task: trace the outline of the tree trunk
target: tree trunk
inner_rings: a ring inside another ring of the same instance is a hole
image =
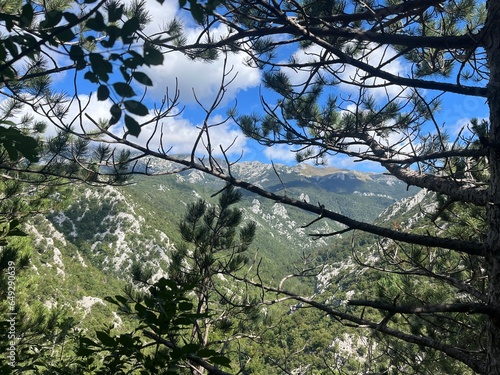
[[[490,80],[488,86],[488,102],[490,113],[490,149],[489,153],[490,171],[490,182],[488,212],[488,229],[486,261],[489,267],[488,272],[489,277],[488,298],[489,305],[500,312],[500,34],[497,30],[500,30],[500,0],[489,0],[487,4],[488,10],[488,17],[485,27],[485,36],[484,40],[490,69]],[[489,317],[488,328],[486,374],[491,375],[500,375],[500,313]]]

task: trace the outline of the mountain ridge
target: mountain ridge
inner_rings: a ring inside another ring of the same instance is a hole
[[[133,184],[128,186],[95,188],[83,187],[77,189],[72,203],[63,211],[53,212],[47,216],[53,228],[47,233],[55,233],[63,245],[59,246],[60,256],[53,247],[50,263],[58,267],[54,259],[64,259],[64,248],[73,248],[71,257],[80,265],[90,265],[114,278],[129,280],[134,263],[152,269],[155,279],[164,276],[172,253],[181,239],[177,228],[188,205],[199,199],[203,199],[214,205],[216,198],[210,197],[223,187],[223,182],[198,171],[189,170],[178,174],[150,177],[136,176]],[[270,165],[257,162],[247,163],[243,162],[232,170],[242,178],[253,179],[253,183],[260,184],[278,194],[285,194],[310,202],[320,202],[330,209],[363,221],[373,222],[385,210],[405,197],[412,197],[414,192],[406,189],[405,185],[381,175],[346,171],[333,168],[314,173],[313,167]],[[329,246],[335,238],[328,237],[317,239],[310,235],[317,233],[332,233],[344,228],[337,223],[323,220],[308,226],[317,216],[268,200],[257,195],[242,191],[243,196],[240,206],[246,221],[251,220],[257,223],[257,237],[252,247],[254,256],[262,258],[267,270],[267,276],[273,279],[281,277],[301,256]],[[171,163],[161,162],[155,168],[176,168]]]
[[[188,170],[181,173],[155,176],[135,176],[133,185],[96,187],[76,186],[68,207],[33,219],[27,228],[32,240],[32,280],[38,280],[30,298],[48,310],[63,309],[71,314],[78,323],[78,329],[89,331],[102,330],[103,323],[117,327],[127,327],[128,322],[121,317],[115,307],[106,301],[106,297],[118,294],[131,283],[133,270],[138,267],[151,272],[153,282],[165,276],[173,254],[182,240],[178,226],[189,204],[203,198],[210,205],[216,205],[218,197],[213,195],[224,187],[224,182],[195,170]],[[315,239],[314,233],[335,233],[345,227],[332,221],[318,220],[317,216],[242,190],[242,198],[238,206],[242,212],[244,222],[255,221],[257,229],[256,237],[248,252],[249,259],[254,259],[260,268],[259,279],[270,285],[275,285],[309,261],[322,266],[323,272],[307,280],[291,279],[286,281],[286,288],[305,291],[313,289],[319,298],[326,298],[336,306],[345,306],[347,300],[359,292],[359,277],[365,273],[351,257],[351,236],[333,235]],[[384,175],[354,172],[333,168],[316,171],[312,167],[273,165],[255,163],[242,163],[233,169],[235,175],[271,190],[276,194],[284,194],[313,203],[320,202],[330,209],[368,222],[383,221],[382,212],[388,218],[384,223],[389,226],[409,207],[407,202],[423,202],[416,189],[407,189],[406,185]],[[157,171],[175,168],[172,164],[157,162],[153,166]],[[295,314],[296,308],[291,306],[288,314]],[[364,252],[369,251],[370,242],[366,242]],[[352,336],[353,342],[358,342],[357,336]],[[334,290],[324,294],[327,288]],[[343,341],[350,342],[350,336]]]

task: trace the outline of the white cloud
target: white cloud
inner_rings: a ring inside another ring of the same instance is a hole
[[[180,101],[183,103],[191,103],[195,102],[195,97],[206,106],[210,107],[219,90],[224,72],[224,65],[221,59],[210,63],[199,61],[193,61],[178,52],[166,55],[165,63],[161,66],[156,66],[145,70],[155,84],[149,91],[149,97],[158,100],[164,96],[167,87],[172,92],[176,87],[177,83],[180,94]],[[236,74],[235,78],[225,90],[225,100],[220,104],[226,104],[235,99],[238,92],[258,86],[260,82],[260,76],[257,70],[244,65],[245,56],[232,54],[228,56],[227,68],[232,70],[231,78]]]
[[[172,52],[165,55],[163,66],[144,67],[140,68],[153,80],[154,86],[148,89],[147,96],[147,105],[151,107],[160,102],[165,95],[167,87],[171,95],[175,89],[177,80],[180,96],[180,106],[188,105],[190,110],[174,118],[166,118],[162,121],[163,131],[162,147],[166,150],[170,149],[173,154],[190,153],[194,143],[199,133],[199,124],[195,124],[204,115],[199,107],[194,109],[197,104],[190,106],[195,102],[193,91],[199,101],[206,107],[210,107],[218,92],[224,72],[224,66],[222,58],[210,63],[192,60],[180,53]],[[240,53],[227,55],[226,71],[232,71],[227,80],[234,78],[231,84],[226,88],[224,99],[221,103],[221,108],[235,99],[239,92],[258,86],[260,82],[260,74],[258,70],[248,67],[245,63],[246,55]],[[221,155],[220,146],[225,149],[234,143],[228,152],[230,154],[239,154],[246,149],[247,140],[234,124],[225,123],[211,129],[211,143],[215,155]],[[178,16],[186,13],[178,13],[178,1],[165,1],[162,5],[155,1],[149,1],[145,3],[152,20],[143,31],[147,36],[163,30],[166,24]],[[96,121],[100,118],[109,118],[109,109],[111,105],[110,101],[98,102],[94,96],[87,111]],[[189,42],[195,41],[201,30],[192,21],[189,17],[185,19],[185,35]],[[130,136],[130,141],[145,145],[154,131],[154,124],[144,127],[138,139]],[[160,146],[160,135],[154,135],[149,145],[153,149],[157,150]],[[67,119],[77,117],[80,108],[73,105],[68,114]],[[82,123],[86,129],[92,128],[91,122],[83,116]],[[229,31],[222,25],[215,33],[221,35]],[[123,132],[123,124],[112,127],[119,132]],[[210,121],[214,123],[222,119],[213,115]],[[86,101],[89,96],[79,95],[81,101]],[[149,117],[144,117],[137,120],[144,121]],[[202,142],[197,149],[202,149]],[[92,91],[98,87],[92,86]]]
[[[110,101],[99,102],[93,97],[86,95],[79,95],[78,98],[73,98],[72,102],[65,103],[67,110],[65,116],[61,117],[54,114],[49,105],[39,103],[35,106],[36,110],[26,105],[22,109],[15,113],[15,118],[19,119],[26,115],[31,116],[35,122],[44,122],[47,126],[45,134],[48,138],[54,136],[59,128],[66,128],[71,126],[78,132],[84,130],[89,131],[96,128],[86,116],[81,114],[89,113],[96,121],[101,118],[110,118],[109,109],[111,105]],[[5,99],[0,102],[0,107],[4,103]],[[88,109],[84,110],[85,106]]]
[[[343,155],[330,155],[325,157],[326,165],[329,166],[341,169],[354,170],[362,171],[367,172],[382,172],[386,170],[376,162],[366,161],[360,161],[351,157]]]
[[[151,67],[144,70],[153,81],[154,85],[149,91],[149,97],[158,99],[164,97],[167,86],[172,91],[178,85],[180,96],[180,101],[187,104],[195,102],[195,97],[205,105],[210,106],[220,87],[224,73],[229,73],[225,81],[232,81],[225,91],[225,100],[220,104],[224,105],[235,99],[238,92],[258,86],[260,82],[260,73],[257,69],[249,67],[246,63],[247,55],[243,53],[228,53],[226,64],[226,72],[224,72],[224,56],[220,56],[216,61],[208,62],[198,60],[194,61],[183,54],[178,52],[170,52],[165,55],[164,65]],[[180,14],[176,14],[177,8],[171,4],[164,10],[165,2],[163,6],[154,5],[148,6],[149,11],[153,18],[152,22],[145,29],[146,33],[157,32],[163,28],[164,24]],[[188,43],[195,43],[202,30],[187,19],[184,23],[184,35]],[[211,35],[215,40],[220,36],[227,35],[229,31],[226,26],[222,25],[211,30]]]
[[[170,154],[183,154],[190,153],[200,132],[201,124],[195,124],[180,115],[163,119],[160,123],[163,136],[161,140],[160,129],[154,134],[154,124],[150,124],[142,128],[141,133],[138,138],[129,135],[128,140],[144,147],[150,138],[149,147],[156,152],[160,147],[160,140],[164,150],[170,150]],[[110,119],[110,113],[111,101],[97,101],[96,96],[79,95],[79,102],[73,100],[64,118],[53,118],[55,124],[47,122],[47,117],[41,112],[35,113],[27,106],[15,116],[20,119],[25,113],[33,116],[35,121],[45,121],[48,126],[45,134],[48,138],[55,135],[58,127],[72,125],[75,131],[81,133],[96,130],[92,120],[97,122],[102,119]],[[221,125],[210,127],[210,142],[214,156],[222,156],[221,146],[229,155],[239,155],[243,152],[248,151],[247,140],[234,123],[224,122],[221,116],[212,116],[210,124],[222,123]],[[121,137],[125,129],[122,120],[112,128],[113,133]],[[206,154],[204,147],[207,143],[207,139],[204,135],[197,148],[199,154]],[[135,118],[140,122],[150,121],[152,115]],[[91,117],[91,121],[87,116]]]
[[[271,147],[265,147],[264,154],[269,160],[274,161],[278,161],[286,163],[294,162],[296,159],[296,153],[292,151],[291,146],[284,144],[279,144]]]
[[[470,119],[475,118],[480,120],[484,119],[488,120],[488,116],[489,112],[487,104],[483,98],[475,97],[466,97],[452,94],[447,96],[446,100],[442,105],[439,114],[439,118],[442,119],[445,130],[452,135],[457,135],[461,128],[470,124]]]
[[[373,67],[383,66],[382,70],[387,73],[397,76],[405,76],[409,71],[409,66],[403,64],[400,58],[390,61],[398,54],[392,47],[384,46],[378,46],[371,42],[362,53],[363,55],[353,57]],[[372,77],[365,79],[367,73],[356,68],[352,65],[347,65],[345,69],[340,75],[341,78],[349,82],[357,82],[366,85],[386,85],[388,81],[376,77]],[[401,94],[402,86],[390,85],[389,86],[370,89],[370,93],[378,98],[383,98],[388,95],[392,97]],[[344,92],[349,93],[358,93],[359,89],[357,86],[345,83],[341,85]]]
[[[190,154],[200,133],[201,125],[195,125],[185,118],[179,117],[165,119],[161,124],[162,128],[160,129],[154,135],[154,126],[145,127],[138,138],[129,137],[129,141],[144,145],[151,138],[149,146],[151,150],[157,150],[161,147],[166,151],[170,149],[170,154]],[[246,145],[247,141],[239,129],[235,126],[229,123],[225,123],[220,125],[210,128],[210,145],[214,156],[222,156],[221,148],[227,151],[228,155],[237,155],[246,150]],[[205,148],[208,145],[207,138],[204,133],[197,147],[197,155],[207,155]],[[221,120],[217,115],[213,119],[214,123]],[[163,139],[160,139],[160,130],[163,134]]]
[[[85,114],[89,115],[93,120],[97,121],[101,119],[110,119],[110,114],[109,110],[112,104],[111,100],[101,101],[97,101],[96,95],[92,96],[82,94],[74,98],[67,109],[66,115],[62,118],[56,117],[50,112],[47,112],[55,124],[49,125],[47,129],[47,136],[55,135],[58,126],[60,128],[71,126],[76,132],[95,131],[96,128],[92,121]],[[47,118],[39,113],[35,115],[39,119],[47,121]]]
[[[165,118],[160,121],[156,130],[154,123],[144,126],[141,131],[139,137],[130,136],[126,137],[129,141],[142,146],[148,145],[150,149],[156,151],[162,149],[172,154],[183,154],[190,153],[200,132],[201,124],[194,124],[189,120],[180,115]],[[222,123],[221,125],[210,127],[210,143],[214,156],[222,156],[221,147],[228,150],[228,155],[239,154],[246,149],[246,139],[241,132],[235,125],[228,122],[223,123],[223,119],[219,116],[212,116],[210,124]],[[99,102],[92,98],[91,103],[86,112],[96,121],[100,118],[109,118],[109,112],[110,102]],[[208,144],[206,135],[203,135],[197,147],[198,154],[206,154],[205,147]],[[113,126],[112,130],[114,134],[121,136],[125,130],[124,124],[121,120],[117,125]],[[142,117],[135,117],[140,122],[145,122],[151,120],[152,115]],[[82,123],[86,129],[92,129],[93,125],[85,118]],[[78,110],[76,107],[70,110],[71,115]]]
[[[306,49],[298,49],[293,55],[293,59],[298,63],[308,63],[315,62],[319,61],[319,56],[323,53],[324,49],[317,45],[313,45]],[[283,68],[282,71],[288,75],[292,85],[303,85],[308,79],[310,75],[310,69],[299,70],[295,70],[290,68]],[[282,61],[281,63],[286,63],[286,61]]]
[[[383,71],[396,76],[403,76],[408,73],[409,66],[404,65],[401,59],[390,60],[396,56],[396,51],[389,47],[378,47],[371,42],[363,52],[364,56],[354,57],[359,60],[375,67],[383,64]],[[347,82],[360,83],[364,85],[382,85],[388,83],[384,79],[374,77],[363,79],[367,73],[349,64],[338,64],[329,68],[334,69],[339,68],[338,77]],[[318,62],[324,53],[324,49],[316,44],[304,50],[298,49],[293,55],[294,60],[299,63]],[[400,95],[403,88],[394,84],[389,86],[370,89],[370,93],[377,98],[386,98],[387,95],[391,96]],[[309,77],[310,73],[310,69],[306,69],[298,71],[290,68],[282,68],[289,75],[291,83],[295,85],[302,85]],[[355,94],[359,93],[359,86],[343,82],[338,85],[338,89],[343,93],[348,94]],[[337,80],[322,68],[319,72],[329,79]]]

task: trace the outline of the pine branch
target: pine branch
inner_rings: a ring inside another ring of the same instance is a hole
[[[345,321],[352,323],[358,328],[367,328],[381,332],[406,342],[415,344],[430,348],[442,352],[451,358],[453,358],[463,363],[478,373],[485,374],[486,367],[484,361],[476,358],[460,348],[435,340],[429,337],[413,335],[404,332],[373,321],[334,309],[327,305],[316,301],[309,297],[302,296],[285,290],[267,286],[251,280],[235,277],[235,279],[242,281],[266,291],[286,295],[282,299],[290,298],[308,305],[326,313],[342,322]]]
[[[372,224],[359,221],[324,208],[299,200],[270,192],[248,182],[237,179],[233,176],[227,175],[223,171],[211,169],[211,168],[189,160],[185,160],[181,158],[149,149],[123,138],[118,137],[110,132],[105,133],[117,143],[132,147],[146,155],[173,162],[183,165],[190,169],[195,169],[218,178],[236,187],[239,187],[273,201],[298,208],[305,211],[317,214],[345,225],[350,228],[359,230],[370,233],[397,241],[432,247],[439,247],[457,251],[472,255],[483,256],[485,249],[483,244],[477,242],[457,240],[452,238],[445,238],[406,233]]]
[[[394,314],[398,313],[401,314],[425,314],[451,312],[474,314],[483,314],[493,316],[497,314],[497,310],[483,303],[462,303],[421,306],[396,306],[394,305],[376,301],[364,300],[351,300],[346,303],[352,306],[359,306],[372,307],[381,310],[387,311]]]

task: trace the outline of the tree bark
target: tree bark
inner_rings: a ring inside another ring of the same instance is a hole
[[[486,251],[486,257],[489,270],[488,303],[494,309],[500,312],[500,202],[500,165],[500,146],[496,146],[500,140],[500,35],[498,31],[500,27],[500,0],[488,0],[487,5],[488,16],[485,28],[484,43],[490,69],[490,77],[488,85],[488,102],[490,113],[490,142],[491,146],[489,151],[490,173],[489,201],[494,203],[488,204],[488,233]],[[500,375],[500,313],[489,316],[487,331],[487,375]]]

